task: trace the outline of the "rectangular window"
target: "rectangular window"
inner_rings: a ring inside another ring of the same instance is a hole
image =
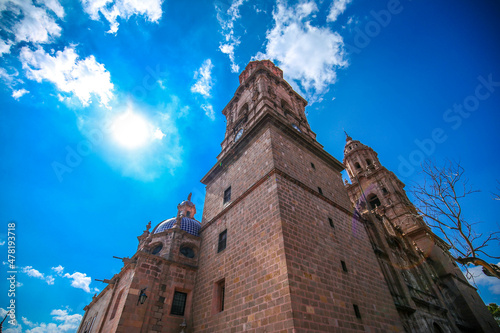
[[[361,315],[358,307],[356,304],[353,304],[354,311],[357,318],[360,319],[361,319]]]
[[[331,218],[328,218],[329,223],[332,228],[335,228],[333,221]]]
[[[311,165],[312,169],[316,170],[314,169],[316,169],[314,163],[311,162]]]
[[[184,314],[187,296],[187,294],[182,292],[175,291],[172,303],[171,314],[174,315],[178,315],[183,316]]]
[[[218,283],[218,312],[220,312],[224,311],[225,292],[225,280],[223,280]]]
[[[218,251],[219,252],[223,251],[226,247],[227,235],[227,229],[225,230],[219,234]]]
[[[342,268],[344,272],[345,272],[349,271],[347,269],[346,263],[343,261],[341,261]]]
[[[322,196],[323,194],[322,190],[319,186],[318,188],[318,191]]]
[[[225,204],[231,200],[231,187],[228,187],[224,192],[224,196],[223,203]]]

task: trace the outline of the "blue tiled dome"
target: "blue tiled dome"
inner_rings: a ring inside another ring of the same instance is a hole
[[[183,217],[181,220],[181,229],[192,235],[197,236],[199,236],[199,231],[201,226],[199,222],[193,219],[187,217]],[[176,221],[176,218],[172,218],[162,222],[155,228],[154,233],[154,234],[162,232],[169,229],[173,228],[174,225]]]

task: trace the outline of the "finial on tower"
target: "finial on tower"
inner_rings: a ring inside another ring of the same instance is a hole
[[[191,201],[192,193],[189,193],[187,200],[187,201]]]
[[[351,141],[352,141],[352,138],[348,135],[346,131],[344,129],[344,132],[346,136],[346,142]]]

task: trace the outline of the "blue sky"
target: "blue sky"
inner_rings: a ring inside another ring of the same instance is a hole
[[[500,6],[497,1],[366,1],[360,0],[288,1],[147,1],[111,0],[104,6],[101,1],[0,0],[0,79],[1,201],[0,258],[7,260],[7,222],[16,221],[17,299],[18,326],[9,332],[74,332],[86,305],[103,284],[93,280],[109,278],[120,270],[122,263],[111,256],[133,256],[139,236],[149,220],[154,225],[176,214],[176,205],[191,192],[201,221],[205,188],[199,181],[215,163],[225,131],[225,120],[221,112],[238,86],[238,75],[252,59],[271,59],[283,70],[286,80],[310,102],[306,110],[311,127],[327,151],[341,161],[345,139],[343,130],[376,150],[382,163],[408,184],[422,179],[417,169],[422,157],[460,160],[475,188],[483,190],[465,204],[468,219],[484,222],[479,231],[498,230],[499,202],[492,201],[492,192],[498,191],[500,78]],[[500,302],[500,283],[480,275],[477,280],[484,302]],[[0,300],[0,314],[5,313],[8,285],[2,268]],[[497,243],[490,250],[500,255]]]

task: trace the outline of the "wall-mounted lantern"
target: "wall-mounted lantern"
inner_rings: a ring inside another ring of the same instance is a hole
[[[139,295],[137,305],[142,304],[144,304],[148,296],[145,294],[145,290],[147,289],[147,287],[141,290]]]

